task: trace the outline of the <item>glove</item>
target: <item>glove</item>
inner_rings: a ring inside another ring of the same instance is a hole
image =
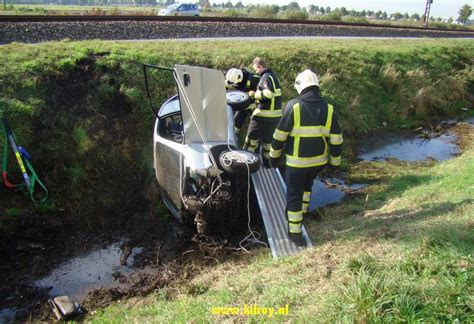
[[[254,99],[255,95],[255,91],[252,91],[252,90],[248,92],[249,97],[252,99]]]
[[[273,168],[278,168],[279,164],[279,160],[281,159],[274,158],[270,158],[270,167]]]

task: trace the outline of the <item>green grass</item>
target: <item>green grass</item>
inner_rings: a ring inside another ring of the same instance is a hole
[[[15,4],[13,5],[7,5],[7,11],[3,10],[3,4],[0,8],[0,14],[3,15],[59,15],[57,14],[68,15],[81,14],[100,15],[104,14],[111,15],[156,15],[158,11],[163,7],[161,6],[148,7],[130,6],[103,6],[97,5],[93,6],[65,5],[48,5],[40,4],[36,5],[32,4]]]
[[[371,131],[375,128],[382,128],[381,122],[385,121],[393,128],[413,126],[431,117],[456,112],[455,108],[466,103],[466,99],[474,79],[470,54],[474,47],[472,40],[352,40],[282,41],[263,41],[256,45],[243,41],[234,43],[222,41],[193,43],[192,47],[187,43],[173,41],[163,42],[116,43],[110,42],[75,42],[51,43],[32,47],[27,45],[13,44],[2,48],[4,75],[9,75],[26,90],[37,91],[39,75],[73,69],[80,60],[95,52],[111,52],[99,58],[97,63],[106,73],[117,75],[123,92],[133,100],[138,100],[143,95],[143,88],[140,63],[150,62],[169,67],[175,64],[196,64],[224,70],[231,66],[249,66],[253,58],[258,55],[268,58],[272,67],[279,75],[282,80],[285,99],[295,95],[292,85],[296,74],[306,67],[312,68],[320,74],[322,90],[344,113],[351,122],[347,122],[344,128],[357,133]],[[19,105],[25,103],[17,96],[8,100],[17,100]],[[131,75],[130,80],[122,79],[125,74]]]
[[[47,5],[19,4],[14,4],[15,9],[16,8],[45,8],[53,10],[90,10],[93,8],[107,8],[111,9],[116,8],[122,10],[143,10],[149,7],[129,6],[102,6],[98,5],[94,6],[88,5],[89,6],[71,5]],[[155,7],[159,7],[161,6],[157,6]]]
[[[474,286],[473,254],[474,250],[474,147],[471,142],[467,150],[461,157],[437,165],[427,164],[413,165],[409,168],[402,164],[389,162],[387,167],[376,165],[380,173],[385,172],[385,181],[378,180],[365,192],[370,195],[367,203],[364,196],[328,209],[322,222],[306,221],[315,247],[296,256],[273,260],[268,250],[259,250],[247,255],[248,262],[230,261],[208,268],[189,280],[182,280],[147,297],[137,297],[109,307],[88,318],[93,322],[163,322],[262,321],[367,322],[472,322],[474,318],[473,300]],[[268,315],[249,316],[241,315],[212,315],[212,309],[216,307],[236,307],[242,310],[244,305],[255,305],[262,307],[289,307],[289,315],[275,315],[270,319]],[[354,211],[352,205],[360,206],[362,210]],[[369,176],[367,180],[374,180],[374,176]]]
[[[8,217],[18,217],[23,215],[23,210],[16,208],[10,208],[5,210],[5,216]]]
[[[1,82],[0,115],[8,117],[20,144],[28,149],[33,156],[33,163],[40,176],[46,183],[57,208],[66,210],[72,222],[78,219],[89,219],[94,224],[97,214],[106,210],[112,213],[128,209],[122,204],[131,201],[126,193],[130,190],[141,193],[153,179],[149,138],[154,118],[148,109],[142,73],[142,62],[168,67],[178,64],[198,65],[224,70],[234,66],[249,67],[255,55],[264,57],[280,77],[285,101],[296,95],[293,85],[295,76],[308,66],[319,74],[322,92],[336,107],[347,141],[354,141],[365,134],[390,130],[409,129],[432,124],[441,118],[460,115],[460,108],[470,106],[469,95],[474,90],[474,71],[472,67],[472,55],[474,44],[473,40],[324,40],[275,40],[252,43],[245,41],[214,41],[196,42],[166,41],[122,42],[90,41],[78,42],[66,41],[29,45],[15,43],[1,46],[0,78]],[[164,72],[152,71],[150,84],[155,107],[175,92],[172,79]],[[85,193],[79,188],[90,188]]]
[[[263,56],[280,77],[285,101],[296,95],[293,84],[296,75],[309,66],[320,75],[322,92],[336,107],[347,143],[359,144],[362,137],[388,131],[434,125],[439,119],[459,115],[464,107],[471,107],[474,82],[472,60],[473,40],[385,40],[275,40],[252,43],[245,41],[182,42],[178,41],[122,42],[53,42],[33,45],[13,44],[1,46],[0,78],[1,82],[0,115],[8,117],[20,144],[28,149],[33,158],[33,164],[50,191],[50,204],[35,209],[44,217],[57,217],[56,227],[93,230],[120,228],[137,209],[152,205],[163,216],[162,204],[155,207],[157,196],[147,195],[149,185],[154,182],[150,141],[153,122],[144,91],[141,63],[171,67],[175,64],[191,64],[225,70],[233,66],[249,66],[255,56]],[[210,313],[213,307],[242,307],[246,305],[289,307],[289,315],[274,315],[280,321],[316,319],[320,321],[395,322],[473,320],[472,282],[474,153],[470,142],[463,156],[443,164],[369,163],[343,163],[349,179],[373,184],[365,194],[341,205],[322,210],[323,223],[308,220],[307,227],[316,247],[295,257],[273,261],[266,249],[253,252],[243,260],[230,261],[208,269],[191,280],[181,281],[145,298],[138,297],[99,312],[93,321],[205,321],[226,319]],[[21,227],[23,217],[15,212],[21,207],[25,214],[33,213],[20,198],[13,200],[0,198],[1,206],[17,216],[0,219],[0,236],[15,232],[15,221]],[[155,104],[159,105],[174,92],[172,78],[156,71],[152,75],[151,87]],[[344,155],[350,156],[354,146],[348,145]],[[249,318],[256,321],[269,319],[261,316]],[[8,175],[18,176],[13,168]],[[250,319],[242,316],[232,320]]]

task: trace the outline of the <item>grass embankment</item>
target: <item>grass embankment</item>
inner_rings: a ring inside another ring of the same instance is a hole
[[[180,282],[146,298],[135,298],[121,304],[107,308],[91,319],[97,322],[125,322],[129,321],[176,322],[225,320],[269,320],[269,315],[245,315],[244,305],[276,308],[288,306],[288,315],[273,315],[272,319],[323,322],[454,322],[472,322],[474,318],[474,271],[473,267],[474,237],[474,144],[471,140],[462,156],[439,165],[428,164],[420,165],[392,162],[387,165],[368,162],[356,165],[352,173],[367,181],[375,181],[369,192],[368,199],[364,196],[336,207],[328,208],[322,222],[306,221],[315,247],[299,255],[274,261],[266,250],[254,252],[248,256],[253,260],[249,265],[236,262],[220,264],[210,271],[196,276],[193,280]],[[218,311],[228,315],[214,315]]]
[[[248,66],[256,55],[265,57],[281,78],[285,102],[296,94],[292,86],[297,73],[308,67],[319,72],[322,92],[337,108],[348,144],[366,134],[429,125],[445,116],[457,116],[463,107],[471,106],[474,80],[472,55],[474,44],[471,40],[330,40],[300,41],[273,40],[256,43],[241,42],[67,42],[32,45],[11,44],[1,47],[0,78],[1,82],[0,115],[8,117],[20,144],[28,149],[33,157],[33,163],[51,192],[49,204],[38,209],[32,208],[27,197],[1,188],[0,213],[7,216],[0,219],[0,234],[5,241],[22,226],[28,228],[31,236],[39,235],[38,227],[62,231],[66,228],[96,230],[123,228],[124,224],[140,223],[139,213],[144,213],[158,197],[147,191],[148,183],[154,183],[151,165],[151,134],[153,119],[145,99],[141,62],[170,67],[176,64],[200,65],[224,70],[232,66]],[[369,197],[366,208],[375,214],[367,217],[359,202],[346,206],[340,215],[352,215],[349,219],[337,218],[319,226],[309,226],[319,247],[293,259],[272,262],[265,251],[255,256],[255,264],[237,271],[243,275],[239,278],[232,263],[217,269],[216,286],[209,284],[213,277],[200,277],[191,291],[195,294],[205,293],[195,301],[201,306],[187,312],[188,316],[210,316],[207,306],[211,306],[257,302],[277,306],[289,302],[293,317],[332,311],[328,316],[347,306],[359,284],[374,288],[377,295],[383,284],[393,288],[397,280],[407,279],[406,295],[399,294],[401,306],[427,310],[423,304],[429,290],[411,290],[408,282],[417,276],[426,281],[426,289],[444,287],[443,297],[433,304],[453,308],[445,314],[469,312],[461,293],[460,301],[452,302],[458,295],[448,289],[448,283],[432,282],[449,277],[437,277],[436,260],[451,260],[455,254],[465,255],[450,238],[433,244],[424,234],[426,245],[420,245],[413,235],[382,224],[380,219],[400,219],[410,223],[411,211],[418,220],[413,226],[438,218],[429,216],[442,210],[441,230],[451,228],[455,233],[462,222],[461,217],[451,221],[450,215],[462,214],[462,203],[468,205],[464,193],[458,202],[455,195],[439,196],[439,206],[427,199],[418,204],[408,199],[408,187],[417,186],[431,190],[445,182],[455,187],[441,170],[445,168],[461,169],[449,163],[431,171],[421,170],[425,177],[396,164],[392,173],[400,172],[405,175]],[[155,70],[151,87],[158,104],[174,92],[171,78]],[[183,316],[170,308],[185,309],[194,297],[184,294],[168,303],[159,298],[168,298],[170,291],[157,297],[160,305],[170,312],[162,316]],[[384,314],[378,311],[396,307],[379,304],[388,296],[384,294],[371,297],[382,308],[372,309],[363,300],[352,309],[359,317],[362,311]],[[346,298],[333,302],[320,300],[324,288],[335,292],[323,296],[339,295],[333,286],[339,282]],[[419,263],[413,272],[409,262],[394,280],[389,276],[390,271],[412,259]],[[344,263],[364,248],[369,256],[353,259],[353,280]],[[372,233],[364,244],[360,235],[371,231],[391,234],[394,239],[380,240]],[[312,277],[312,273],[327,268],[325,279],[318,281],[318,294],[310,293],[319,277]],[[135,315],[163,312],[158,306],[136,310]],[[395,192],[402,197],[399,204],[386,204]],[[453,259],[448,268],[461,271],[463,263]],[[279,273],[285,273],[285,284],[276,284],[272,277],[284,279]],[[375,202],[385,205],[387,216],[380,215],[384,209],[376,209]],[[469,178],[456,173],[467,189]],[[10,174],[20,179],[12,160]],[[416,259],[415,249],[420,249],[423,257]],[[408,229],[416,228],[416,233],[424,233],[420,228],[406,225]],[[463,160],[472,164],[471,155],[466,155]],[[338,208],[328,211],[328,215],[339,213]],[[464,245],[469,236],[458,238]],[[349,164],[344,161],[344,169],[349,172]],[[354,178],[367,170],[363,167]],[[403,263],[392,256],[402,256]]]
[[[157,15],[158,11],[163,7],[158,6],[152,7],[114,6],[102,6],[98,5],[94,6],[66,5],[44,5],[22,4],[17,4],[13,5],[7,5],[6,10],[0,10],[0,15],[108,15],[112,16],[123,15]]]
[[[462,107],[467,106],[473,87],[472,53],[474,44],[471,40],[428,40],[424,41],[346,40],[291,41],[262,41],[257,45],[246,42],[148,42],[132,43],[92,42],[70,42],[29,45],[12,44],[0,48],[2,56],[0,75],[3,95],[0,99],[0,114],[9,117],[21,144],[32,151],[40,175],[44,177],[52,192],[51,202],[59,204],[56,208],[65,208],[72,217],[94,214],[93,210],[114,212],[129,209],[124,205],[117,210],[117,201],[124,203],[131,199],[127,192],[143,193],[142,184],[153,176],[150,169],[151,153],[149,140],[153,121],[145,97],[141,63],[150,63],[170,67],[176,64],[195,64],[224,70],[232,66],[248,66],[254,57],[259,55],[269,59],[271,67],[280,75],[285,100],[296,95],[293,85],[295,75],[308,66],[319,73],[322,91],[338,110],[347,139],[354,139],[363,134],[390,129],[410,128],[428,124],[444,116],[457,115]],[[157,105],[174,92],[173,83],[167,72],[153,71],[151,84]]]

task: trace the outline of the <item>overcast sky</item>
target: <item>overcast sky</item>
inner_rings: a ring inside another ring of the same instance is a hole
[[[414,13],[423,14],[426,6],[426,0],[420,0],[416,1],[412,0],[381,0],[377,1],[373,0],[365,1],[354,0],[350,1],[334,0],[296,0],[302,8],[311,4],[321,6],[334,8],[343,6],[348,10],[352,9],[360,11],[365,9],[366,10],[379,11],[377,10],[385,11],[390,14],[391,13],[399,12],[403,13],[408,12],[410,15]],[[459,9],[465,4],[467,4],[474,8],[474,0],[434,0],[431,6],[431,16],[444,18],[446,19],[450,17],[457,18]],[[241,0],[245,5],[252,4],[275,4],[282,5],[290,3],[293,0]],[[211,2],[228,2],[225,0],[211,0]],[[234,5],[239,0],[230,0]]]

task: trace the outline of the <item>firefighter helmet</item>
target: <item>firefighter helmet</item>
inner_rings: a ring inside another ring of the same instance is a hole
[[[315,73],[308,69],[307,69],[297,75],[295,82],[295,88],[299,95],[306,88],[310,86],[318,86],[319,88],[319,81],[317,76]]]
[[[226,85],[232,87],[234,87],[241,82],[242,82],[243,78],[243,74],[242,70],[236,68],[232,68],[226,72]]]

